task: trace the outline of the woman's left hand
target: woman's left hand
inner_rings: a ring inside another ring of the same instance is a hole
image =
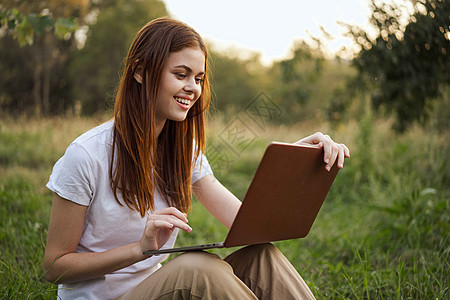
[[[299,145],[312,146],[316,146],[324,149],[324,161],[327,165],[325,167],[329,172],[336,161],[338,168],[343,168],[344,159],[350,157],[350,152],[346,145],[337,143],[332,140],[330,136],[322,134],[321,131],[293,143]]]

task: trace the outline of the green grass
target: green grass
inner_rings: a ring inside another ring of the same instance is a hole
[[[2,178],[0,185],[0,280],[0,294],[2,299],[41,299],[54,295],[55,287],[45,282],[42,265],[43,251],[48,221],[51,195],[44,196],[37,193],[37,188],[21,178]]]
[[[396,135],[389,128],[389,122],[375,120],[368,116],[359,123],[352,123],[336,128],[329,128],[325,125],[316,129],[328,132],[336,139],[349,145],[352,155],[338,175],[310,233],[306,239],[283,241],[275,243],[297,269],[319,299],[450,299],[450,242],[449,133],[414,128],[402,135]],[[52,195],[44,186],[54,163],[63,153],[68,144],[79,134],[96,124],[94,119],[53,119],[22,122],[11,120],[0,120],[0,294],[2,299],[55,299],[55,287],[43,279],[42,262]],[[311,132],[312,125],[304,123],[280,131],[276,125],[258,133],[257,139],[243,152],[238,155],[229,150],[214,133],[222,132],[224,124],[212,121],[209,142],[230,159],[225,166],[220,159],[212,163],[218,179],[242,200],[266,145],[271,140],[293,141]],[[181,246],[206,241],[222,241],[228,231],[196,201],[188,218],[194,230],[191,234],[181,233],[176,244]],[[233,250],[221,249],[213,251],[224,257]]]

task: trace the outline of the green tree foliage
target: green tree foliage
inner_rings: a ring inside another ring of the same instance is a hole
[[[247,58],[240,57],[237,50],[232,50],[227,53],[215,51],[214,47],[210,47],[210,63],[212,78],[211,82],[212,90],[212,108],[211,112],[224,112],[231,115],[243,109],[262,91],[267,90],[267,84],[270,80],[267,76],[267,69],[261,64],[259,54],[254,54]]]
[[[295,123],[303,120],[312,119],[316,121],[326,120],[336,122],[343,121],[345,113],[350,103],[349,99],[350,89],[346,83],[349,78],[353,78],[353,69],[347,62],[336,59],[327,59],[324,54],[323,49],[323,38],[319,38],[311,37],[313,42],[298,41],[294,45],[291,57],[274,63],[269,73],[272,77],[272,84],[270,89],[270,93],[273,97],[276,103],[281,107],[283,111],[278,122],[289,123]]]
[[[20,46],[31,45],[33,44],[35,34],[38,38],[47,31],[53,29],[56,37],[60,39],[64,39],[68,35],[77,29],[77,21],[74,17],[66,18],[60,17],[54,20],[51,15],[40,13],[41,14],[32,13],[28,15],[23,15],[20,11],[15,8],[11,9],[0,9],[0,17],[1,27],[7,27],[9,31],[13,32],[13,37],[17,39]]]
[[[0,31],[0,70],[2,74],[0,85],[0,107],[3,112],[22,114],[27,113],[47,115],[64,112],[75,107],[76,99],[84,110],[91,113],[100,109],[104,110],[106,93],[111,94],[118,77],[121,64],[131,40],[141,26],[153,18],[167,14],[164,4],[158,0],[149,1],[131,0],[99,0],[95,1],[75,0],[46,0],[42,1],[22,0],[5,0],[0,6],[0,15],[2,27]],[[83,35],[87,33],[86,47],[83,49]]]
[[[371,91],[373,104],[376,108],[383,107],[396,115],[396,126],[397,131],[403,131],[414,121],[426,119],[434,102],[443,96],[443,92],[450,82],[450,61],[449,57],[450,47],[450,1],[440,0],[411,0],[414,11],[405,22],[405,14],[401,7],[372,0],[372,8],[373,12],[370,20],[377,30],[378,34],[374,40],[369,37],[366,32],[358,28],[350,28],[350,32],[361,47],[361,51],[354,60],[354,64],[357,68],[360,74],[358,78],[362,89]]]
[[[142,1],[138,0],[110,0],[105,6],[94,11],[97,16],[96,22],[89,27],[85,47],[73,54],[70,64],[69,75],[73,86],[71,98],[81,104],[82,111],[85,115],[105,110],[105,106],[112,100],[120,76],[122,64],[132,40],[140,28],[152,19],[167,15],[164,3],[159,0]]]
[[[286,109],[282,116],[284,121],[292,122],[299,121],[300,118],[304,118],[309,112],[305,108],[312,98],[313,91],[313,87],[321,74],[324,60],[323,56],[319,48],[315,48],[304,42],[298,42],[294,47],[292,57],[287,59],[282,60],[274,64],[272,68],[272,72],[276,79],[273,88],[273,94],[278,103]]]
[[[2,74],[2,80],[0,84],[0,110],[12,113],[38,113],[47,114],[63,108],[67,102],[67,82],[64,77],[68,55],[74,42],[74,33],[78,22],[86,12],[86,1],[64,1],[65,6],[53,0],[37,1],[20,1],[4,0],[0,6],[0,18],[1,22],[0,35],[0,70]]]

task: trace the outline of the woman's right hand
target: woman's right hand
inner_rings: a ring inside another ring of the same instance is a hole
[[[188,224],[187,215],[174,207],[169,207],[153,212],[152,214],[148,215],[143,235],[140,242],[142,252],[150,250],[159,250],[169,239],[175,228],[179,228],[189,233],[193,230]]]

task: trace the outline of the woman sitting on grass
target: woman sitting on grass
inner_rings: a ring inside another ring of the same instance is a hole
[[[193,193],[212,215],[229,228],[234,220],[241,202],[214,178],[207,160],[202,152],[205,148],[205,114],[210,100],[207,63],[207,49],[202,39],[193,29],[178,21],[162,18],[150,22],[140,30],[130,48],[115,103],[114,119],[83,134],[70,145],[64,155],[55,165],[47,186],[54,194],[44,261],[47,280],[61,284],[57,294],[63,299],[167,299],[186,298],[223,299],[309,299],[314,297],[308,287],[287,259],[272,244],[244,247],[223,260],[216,255],[204,252],[185,253],[161,266],[167,255],[147,256],[142,252],[173,246],[179,229],[189,232],[193,230],[188,224],[187,213],[191,205]],[[314,144],[323,147],[328,170],[336,162],[341,169],[349,151],[344,145],[335,143],[327,136],[317,133],[296,143],[309,145]]]

